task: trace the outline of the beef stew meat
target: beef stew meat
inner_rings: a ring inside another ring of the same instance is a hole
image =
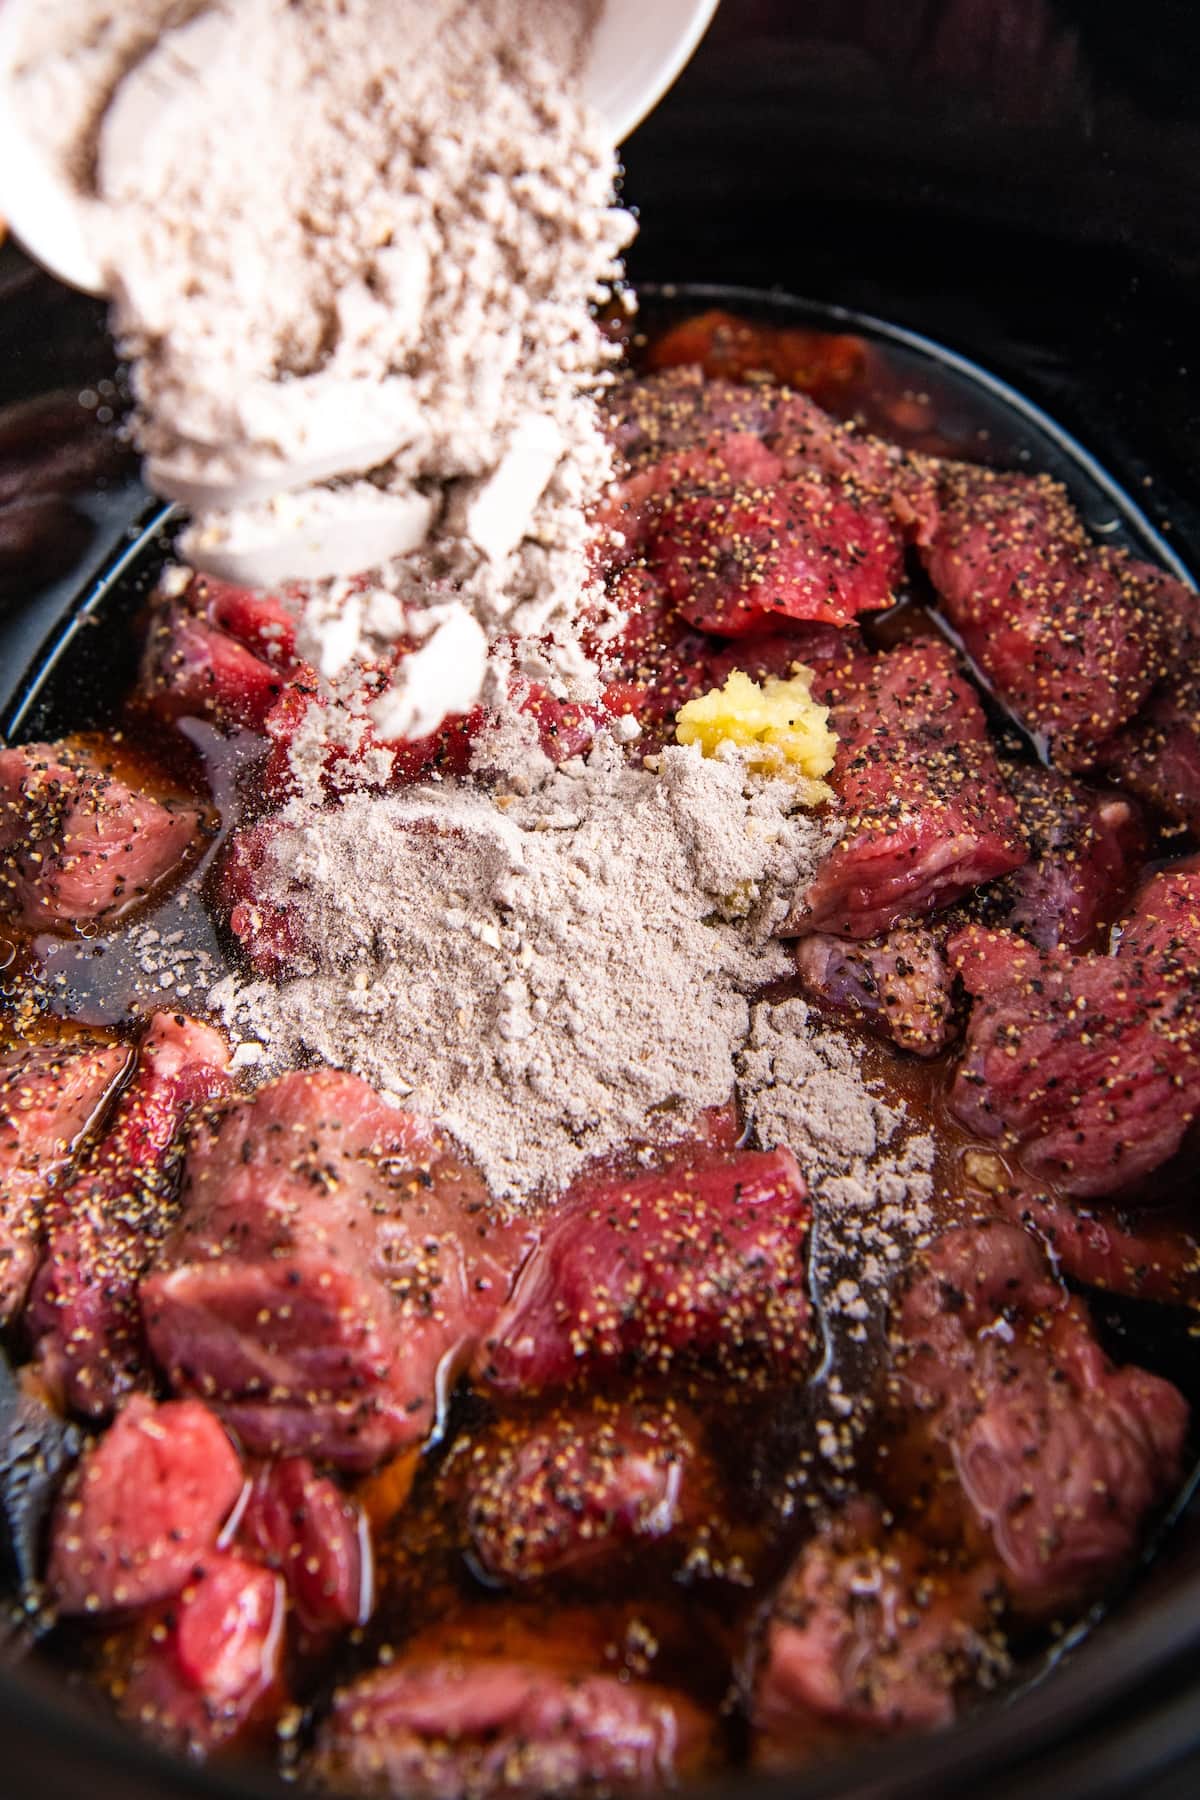
[[[1144,1368],[1109,1328],[1106,1295],[1136,1302],[1177,1330],[1200,1305],[1200,1236],[1186,1178],[1200,1094],[1200,602],[1173,577],[1090,539],[1066,492],[1047,477],[968,465],[940,453],[928,407],[917,452],[889,441],[898,385],[880,348],[854,336],[777,330],[712,312],[665,330],[604,400],[620,475],[597,520],[597,568],[622,616],[595,615],[601,697],[576,706],[521,676],[511,690],[552,762],[577,754],[606,723],[637,758],[672,740],[679,707],[739,672],[760,683],[806,671],[836,735],[828,852],[782,924],[795,970],[770,993],[805,1005],[933,1142],[929,1207],[881,1259],[873,1220],[830,1252],[831,1186],[795,1143],[763,1141],[735,1095],[665,1144],[655,1134],[585,1168],[565,1190],[502,1208],[445,1128],[351,1074],[314,1063],[263,1073],[205,1009],[220,963],[270,982],[303,968],[313,944],[262,876],[310,708],[329,706],[280,599],[196,576],[168,580],[143,614],[137,684],[102,728],[0,753],[0,907],[10,948],[0,1073],[0,1293],[12,1418],[37,1416],[48,1452],[9,1558],[51,1622],[44,1648],[142,1733],[195,1757],[256,1754],[318,1792],[438,1799],[646,1790],[735,1765],[785,1770],[868,1738],[936,1729],[1023,1670],[1136,1568],[1184,1480],[1195,1382]],[[331,800],[369,771],[376,788],[467,778],[482,714],[453,717],[423,739],[382,742],[362,718],[387,671],[363,671],[359,728],[317,771]],[[86,1008],[54,983],[54,945],[95,938],[100,971]],[[209,980],[157,987],[155,948],[168,937],[206,946]],[[106,1000],[103,971],[122,942],[154,981]],[[883,1271],[874,1326],[857,1285],[872,1257]]]

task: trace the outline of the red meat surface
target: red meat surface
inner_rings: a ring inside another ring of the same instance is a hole
[[[895,929],[879,941],[856,943],[818,932],[800,940],[795,950],[797,969],[806,995],[827,1007],[842,1012],[905,1050],[920,1056],[937,1055],[957,1032],[952,975],[937,939],[926,929]]]
[[[496,1321],[476,1362],[481,1379],[503,1393],[560,1388],[609,1370],[665,1371],[679,1364],[712,1366],[741,1383],[798,1372],[809,1363],[812,1348],[805,1256],[810,1211],[800,1171],[788,1150],[715,1156],[703,1148],[689,1156],[681,1151],[665,1169],[623,1176],[601,1172],[578,1179],[553,1209],[509,1303]]]
[[[65,1179],[80,1141],[97,1121],[109,1097],[129,1066],[130,1053],[123,1044],[79,1040],[35,1045],[5,1052],[0,1058],[0,1322],[6,1322],[18,1312],[37,1263],[44,1205]]]
[[[1003,1188],[994,1198],[999,1211],[1038,1236],[1058,1269],[1073,1280],[1115,1294],[1173,1304],[1200,1304],[1200,1242],[1191,1208],[1176,1206],[1163,1209],[1127,1211],[1108,1202],[1090,1206],[1061,1197],[1027,1192],[1019,1188]]]
[[[1143,598],[1155,610],[1168,650],[1168,670],[1137,717],[1102,748],[1099,759],[1114,781],[1145,799],[1172,823],[1200,833],[1200,595],[1163,571],[1138,564]]]
[[[349,1469],[365,1469],[431,1430],[450,1374],[494,1323],[530,1239],[529,1227],[499,1224],[488,1211],[486,1191],[433,1125],[385,1103],[365,1082],[327,1069],[285,1075],[198,1130],[187,1158],[180,1216],[140,1294],[149,1347],[176,1390],[204,1393],[252,1451],[267,1457],[306,1453]]]
[[[200,1758],[232,1741],[280,1702],[280,1664],[284,1631],[284,1599],[282,1578],[265,1568],[232,1555],[212,1551],[197,1561],[184,1587],[162,1614],[150,1614],[129,1642],[118,1645],[115,1659],[120,1673],[113,1687],[121,1714],[161,1742]]]
[[[860,383],[874,353],[863,337],[797,328],[765,327],[715,308],[681,322],[657,337],[648,351],[647,366],[651,371],[698,364],[708,378],[741,382],[764,375],[821,398],[836,398],[852,383]]]
[[[1200,872],[1179,868],[1153,877],[1144,890],[1112,956],[1040,951],[1007,933],[970,927],[952,937],[947,952],[975,998],[964,1053],[951,1089],[951,1108],[970,1130],[1016,1151],[1034,1180],[1051,1180],[1061,1192],[1083,1198],[1122,1192],[1176,1153],[1200,1108]]]
[[[1083,948],[1092,946],[1101,927],[1118,917],[1138,875],[1148,842],[1139,808],[1123,795],[1091,789],[1036,764],[1011,764],[1004,767],[1004,779],[1017,804],[1022,830],[1030,847],[1030,860],[993,888],[979,909],[981,922],[1005,926],[1042,948]]]
[[[227,1093],[229,1051],[219,1032],[183,1015],[160,1013],[152,1018],[142,1043],[134,1076],[120,1098],[108,1128],[70,1184],[55,1195],[46,1211],[46,1245],[32,1286],[25,1322],[48,1387],[66,1407],[93,1418],[105,1417],[124,1393],[148,1380],[136,1289],[172,1219],[183,1124],[191,1109]]]
[[[892,1316],[891,1434],[879,1466],[889,1494],[930,1540],[964,1541],[968,1548],[998,1560],[1011,1606],[1023,1616],[1054,1617],[1095,1597],[1128,1563],[1147,1515],[1171,1494],[1179,1478],[1188,1407],[1173,1385],[1136,1367],[1114,1368],[1095,1339],[1083,1302],[1067,1297],[1033,1239],[1013,1225],[994,1223],[948,1231],[920,1258]]]
[[[1105,740],[1136,713],[1165,669],[1163,636],[1155,604],[1145,591],[1155,572],[1092,544],[1063,489],[1053,481],[946,463],[942,470],[940,523],[923,557],[941,605],[974,661],[999,698],[1046,747],[1057,766],[1069,770],[1091,764]]]
[[[1003,784],[980,705],[946,645],[920,640],[876,656],[851,655],[843,663],[822,667],[814,691],[833,708],[830,722],[840,741],[832,778],[846,823],[843,836],[793,907],[785,929],[798,935],[818,931],[859,939],[874,937],[909,919],[942,910],[975,887],[1019,867],[1028,857],[1011,797]]]
[[[994,1677],[1004,1664],[988,1635],[996,1620],[998,1580],[994,1563],[961,1568],[908,1532],[883,1526],[880,1508],[860,1500],[838,1515],[799,1553],[773,1601],[756,1666],[750,1703],[758,1766],[791,1766],[833,1728],[849,1734],[927,1730],[952,1721],[958,1691]]]
[[[660,509],[650,534],[649,561],[685,618],[699,628],[729,636],[768,628],[781,617],[845,626],[860,612],[887,607],[902,573],[902,542],[887,512],[846,485],[817,475],[808,475],[771,486],[742,486],[723,494],[680,490]]]
[[[64,1614],[94,1614],[144,1607],[177,1594],[190,1577],[195,1563],[214,1546],[219,1532],[243,1489],[243,1476],[238,1457],[216,1416],[196,1400],[156,1403],[137,1394],[121,1409],[112,1425],[89,1448],[67,1482],[54,1514],[46,1580],[52,1599]]]
[[[185,599],[171,601],[156,614],[148,634],[138,678],[138,697],[159,717],[172,720],[183,717],[209,718],[219,724],[264,732],[270,712],[285,691],[289,670],[267,659],[198,612]]]
[[[106,769],[99,753],[70,742],[37,744],[0,751],[0,905],[30,928],[51,930],[80,922],[114,918],[140,902],[176,868],[200,832],[202,813],[198,807],[178,801],[158,801],[133,789]]]
[[[242,1548],[282,1576],[299,1623],[312,1633],[365,1625],[373,1606],[373,1566],[370,1535],[362,1512],[329,1477],[317,1474],[307,1457],[290,1457],[264,1466],[254,1476],[246,1505],[238,1524],[238,1541]]]
[[[294,971],[304,959],[304,936],[296,910],[269,899],[265,895],[265,869],[271,842],[280,827],[271,820],[234,831],[225,845],[216,868],[211,895],[214,912],[225,921],[257,972],[269,978],[280,978]]]
[[[320,1787],[375,1796],[402,1794],[421,1800],[459,1800],[462,1795],[602,1793],[673,1785],[705,1761],[711,1732],[695,1707],[681,1695],[648,1683],[626,1682],[611,1674],[567,1675],[525,1660],[480,1657],[475,1659],[407,1660],[364,1676],[336,1694],[332,1712],[321,1727],[311,1771]]]
[[[693,1423],[671,1406],[599,1401],[590,1405],[559,1407],[532,1423],[507,1419],[479,1438],[470,1453],[463,1518],[472,1559],[490,1580],[517,1583],[609,1563],[628,1548],[669,1538],[687,1523],[697,1524],[705,1509],[707,1473]]]

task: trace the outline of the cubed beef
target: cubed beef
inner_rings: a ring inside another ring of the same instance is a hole
[[[974,914],[983,923],[1003,925],[1043,948],[1083,948],[1094,943],[1099,928],[1117,917],[1137,877],[1148,844],[1139,809],[1126,796],[1087,788],[1042,765],[1011,763],[1003,766],[1004,781],[1017,804],[1021,827],[1030,847],[1030,860],[983,895]]]
[[[1146,800],[1174,824],[1200,833],[1200,596],[1175,578],[1143,564],[1139,566],[1143,599],[1155,609],[1168,649],[1169,668],[1137,717],[1103,747],[1098,758],[1112,780]]]
[[[186,1584],[163,1612],[150,1614],[134,1632],[126,1632],[110,1651],[113,1690],[121,1715],[161,1742],[198,1758],[231,1743],[250,1725],[276,1711],[281,1698],[280,1665],[284,1633],[284,1599],[282,1578],[261,1566],[230,1554],[209,1552],[189,1572]]]
[[[761,383],[743,384],[722,380],[706,381],[700,367],[677,367],[645,377],[634,377],[619,383],[604,396],[604,408],[614,448],[635,470],[659,463],[678,452],[692,452],[729,437],[763,438],[773,429],[780,397],[787,392]],[[829,433],[836,435],[840,428],[828,418]]]
[[[578,1179],[554,1208],[509,1303],[496,1322],[477,1361],[481,1377],[508,1394],[560,1388],[610,1369],[666,1371],[677,1364],[711,1366],[740,1383],[793,1374],[807,1366],[813,1348],[804,1256],[810,1211],[799,1167],[788,1150],[715,1156],[703,1147],[690,1156],[681,1153],[664,1169],[624,1177],[602,1172]]]
[[[304,935],[295,909],[267,898],[265,891],[271,844],[279,829],[278,820],[268,820],[233,831],[217,862],[210,898],[215,914],[224,921],[257,972],[271,979],[280,978],[296,971],[304,957]]]
[[[20,1308],[37,1262],[44,1207],[50,1194],[63,1182],[80,1141],[98,1119],[105,1104],[130,1064],[130,1053],[124,1045],[81,1039],[45,1043],[9,1051],[0,1056],[0,1323],[11,1319]]]
[[[1002,1187],[996,1195],[996,1206],[1006,1216],[1034,1233],[1045,1246],[1056,1267],[1071,1280],[1118,1295],[1196,1307],[1200,1302],[1200,1246],[1191,1207],[1127,1211],[1108,1202],[1091,1206],[1059,1196],[1027,1192],[1019,1187]]]
[[[652,371],[697,364],[710,380],[745,381],[763,377],[787,383],[819,398],[839,396],[851,383],[861,383],[875,353],[864,337],[795,327],[764,326],[715,308],[682,321],[656,337],[647,352],[646,365]]]
[[[1010,1224],[994,1223],[948,1231],[920,1258],[896,1307],[892,1325],[891,1431],[879,1467],[889,1495],[930,1539],[957,1541],[999,1561],[1010,1602],[1019,1614],[1053,1617],[1094,1598],[1128,1563],[1147,1515],[1170,1495],[1179,1480],[1188,1406],[1173,1385],[1136,1367],[1115,1368],[1096,1341],[1083,1302],[1068,1298],[1032,1237]]]
[[[709,1500],[709,1472],[697,1441],[695,1423],[670,1404],[595,1401],[589,1405],[559,1407],[535,1421],[505,1419],[476,1441],[468,1453],[464,1524],[472,1559],[491,1581],[517,1583],[605,1564],[630,1547],[669,1538],[686,1524],[699,1525]]]
[[[803,938],[796,947],[796,964],[806,994],[823,1005],[840,1011],[906,1050],[921,1056],[937,1055],[952,1039],[957,1027],[953,997],[953,978],[937,940],[928,930],[910,928],[894,930],[876,942],[856,943],[819,933]]]
[[[755,1668],[750,1706],[758,1765],[786,1767],[832,1731],[879,1734],[929,1729],[951,1722],[960,1690],[994,1679],[1006,1662],[995,1624],[1000,1596],[996,1567],[990,1563],[962,1566],[906,1531],[884,1526],[879,1508],[866,1501],[852,1502],[805,1546],[785,1577],[772,1603]]]
[[[422,779],[463,774],[469,763],[473,741],[484,716],[481,709],[448,717],[432,732],[420,738],[381,739],[368,711],[389,686],[390,672],[386,665],[374,664],[360,668],[358,688],[350,704],[334,707],[306,681],[290,681],[267,714],[262,727],[272,747],[263,771],[263,790],[271,799],[284,800],[295,788],[292,757],[298,741],[309,740],[304,752],[306,761],[319,744],[323,788],[330,798],[367,787],[382,790]],[[412,645],[396,652],[397,662],[412,651]]]
[[[814,693],[832,707],[830,724],[840,740],[832,780],[845,820],[843,836],[794,906],[785,930],[800,935],[816,930],[857,939],[874,937],[909,919],[941,910],[973,888],[1017,868],[1028,857],[1013,802],[1002,782],[979,703],[946,645],[919,640],[878,656],[851,655],[844,662],[820,666]]]
[[[140,1295],[150,1348],[176,1389],[209,1397],[249,1448],[262,1455],[310,1454],[348,1468],[368,1468],[396,1449],[429,1433],[452,1372],[494,1322],[530,1238],[527,1227],[501,1225],[488,1211],[486,1191],[435,1127],[383,1101],[367,1084],[349,1075],[323,1070],[285,1075],[197,1131],[186,1163],[181,1215]]]
[[[532,1662],[499,1658],[412,1660],[376,1670],[339,1692],[320,1731],[310,1773],[322,1790],[383,1797],[404,1794],[418,1800],[485,1800],[491,1795],[597,1793],[662,1787],[698,1770],[706,1759],[712,1733],[697,1709],[684,1697],[648,1683],[626,1682],[612,1674],[563,1675]]]
[[[265,1465],[255,1473],[245,1507],[238,1522],[238,1544],[283,1577],[292,1606],[302,1626],[314,1633],[365,1624],[371,1612],[374,1598],[373,1562],[370,1534],[362,1510],[328,1477],[317,1474],[308,1458],[292,1457]]]
[[[138,678],[138,697],[160,717],[172,719],[184,716],[210,718],[220,724],[264,731],[268,715],[291,679],[313,687],[313,671],[297,659],[295,620],[280,601],[270,595],[239,588],[207,576],[195,576],[183,592],[166,595],[158,604],[148,631]]]
[[[612,714],[630,714],[651,734],[661,727],[664,736],[671,734],[675,713],[687,701],[717,683],[708,674],[714,643],[682,620],[659,581],[647,568],[635,565],[622,570],[612,584],[612,596],[625,615],[625,623],[616,639],[594,646],[606,678],[605,699]]]
[[[1096,546],[1088,537],[1064,490],[1049,478],[1007,474],[965,465],[943,465],[940,523],[923,557],[944,611],[995,694],[1047,749],[1053,762],[1067,770],[1091,764],[1104,740],[1136,713],[1165,669],[1163,636],[1153,601],[1147,597],[1144,567]]]
[[[120,1098],[108,1128],[70,1184],[55,1195],[46,1210],[46,1244],[30,1293],[25,1323],[49,1388],[71,1409],[94,1418],[107,1416],[120,1396],[148,1380],[136,1287],[173,1218],[183,1122],[192,1108],[228,1092],[229,1051],[218,1031],[182,1015],[155,1014],[143,1039],[134,1076]]]
[[[955,1113],[973,1132],[1017,1151],[1032,1176],[1080,1198],[1122,1192],[1175,1154],[1200,1109],[1200,872],[1177,869],[1155,876],[1145,889],[1112,957],[1039,950],[1008,934],[970,927],[951,938],[948,953],[976,1001],[949,1100]]]
[[[60,744],[36,744],[0,751],[0,905],[32,929],[55,929],[65,925],[114,917],[141,901],[171,873],[198,838],[203,816],[199,807],[174,800],[159,801],[133,789],[106,768],[99,753],[68,741]]]
[[[67,1482],[53,1518],[46,1586],[59,1609],[65,1614],[104,1613],[143,1607],[179,1593],[196,1563],[213,1546],[244,1485],[239,1459],[216,1416],[196,1400],[156,1403],[137,1394],[121,1409],[112,1425],[89,1448]]]

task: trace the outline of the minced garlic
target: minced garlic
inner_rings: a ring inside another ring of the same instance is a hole
[[[739,670],[731,673],[724,685],[685,703],[676,716],[675,735],[680,744],[698,744],[704,756],[714,755],[722,744],[730,743],[745,749],[747,767],[758,773],[793,776],[803,805],[817,805],[832,798],[832,792],[821,778],[833,767],[838,738],[828,727],[829,709],[818,704],[811,695],[813,671],[799,665],[790,679],[770,677],[761,685]]]

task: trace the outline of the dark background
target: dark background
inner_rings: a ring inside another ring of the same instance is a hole
[[[845,304],[931,335],[1001,375],[1047,408],[1132,491],[1195,571],[1200,570],[1200,252],[1200,0],[725,0],[712,31],[678,86],[627,145],[627,200],[639,209],[643,230],[629,262],[633,280],[739,282]],[[1186,1799],[1200,1791],[1200,1520],[1194,1509],[1147,1580],[1058,1678],[1008,1712],[994,1710],[942,1739],[891,1747],[851,1778],[827,1772],[760,1792],[880,1800],[970,1795],[972,1800]],[[90,595],[148,501],[111,449],[103,413],[120,407],[101,308],[56,286],[9,244],[0,249],[0,721],[10,715],[31,661],[64,612]],[[81,1724],[65,1694],[0,1675],[0,1795],[129,1800],[216,1791],[202,1773],[165,1766],[143,1747]],[[250,1791],[235,1776],[223,1793]]]

